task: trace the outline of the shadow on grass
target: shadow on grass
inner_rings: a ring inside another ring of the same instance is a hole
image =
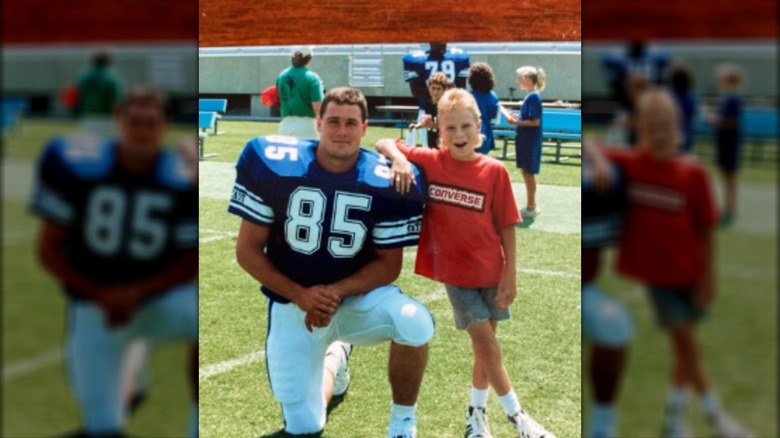
[[[324,432],[320,432],[315,434],[297,435],[292,435],[285,432],[283,428],[278,431],[268,434],[261,435],[259,438],[330,438]],[[332,411],[336,408],[345,400],[346,393],[339,396],[333,396],[327,408],[327,415],[329,416]]]

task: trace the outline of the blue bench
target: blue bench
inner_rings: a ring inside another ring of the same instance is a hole
[[[764,161],[767,146],[774,149],[774,161],[778,160],[778,113],[776,108],[747,107],[742,113],[741,120],[743,143],[746,147],[746,152],[750,161],[756,163]],[[695,118],[693,127],[695,137],[713,139],[715,135],[715,130],[702,114]]]
[[[543,141],[551,141],[555,143],[555,158],[547,162],[560,163],[571,156],[561,156],[561,149],[581,149],[581,109],[544,108],[542,118],[543,134],[542,132]],[[494,139],[503,139],[503,148],[502,159],[506,159],[509,141],[514,142],[515,136],[515,126],[508,123],[503,115],[499,110],[498,120],[494,127]],[[570,142],[578,142],[575,145],[566,144]],[[582,156],[578,154],[573,157]]]
[[[215,122],[214,122],[212,135],[219,135],[225,132],[218,132],[218,121],[223,116],[220,114],[226,112],[227,104],[227,99],[199,99],[199,112],[212,112],[215,114],[216,118]]]
[[[198,125],[200,130],[199,135],[199,159],[201,160],[212,157],[218,154],[204,154],[205,139],[210,135],[205,131],[216,127],[217,114],[215,112],[205,111],[199,111]]]
[[[26,101],[22,98],[6,97],[2,97],[2,107],[0,111],[2,131],[4,133],[13,129],[17,124],[19,119],[25,110],[27,105]]]

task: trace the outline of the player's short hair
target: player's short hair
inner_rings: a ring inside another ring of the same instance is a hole
[[[496,83],[495,76],[489,64],[482,62],[476,62],[469,68],[468,77],[468,83],[473,90],[480,93],[486,93],[490,91],[494,88]]]
[[[522,66],[516,70],[517,75],[523,77],[527,77],[531,79],[534,85],[534,89],[537,91],[542,91],[545,87],[546,78],[546,74],[543,68],[536,66]]]
[[[447,42],[429,42],[430,47],[429,54],[435,57],[440,57],[444,55],[447,49]]]
[[[324,118],[327,107],[331,102],[341,105],[356,105],[360,108],[362,121],[363,122],[367,121],[368,111],[368,107],[366,99],[362,92],[354,88],[346,87],[338,87],[328,91],[323,98],[320,108],[320,118]]]
[[[166,95],[160,90],[154,87],[147,85],[138,85],[131,88],[118,106],[118,111],[122,113],[132,106],[136,105],[141,106],[158,108],[163,115],[167,115],[168,105],[168,100]]]
[[[442,86],[442,88],[446,90],[448,87],[449,81],[446,75],[441,72],[437,72],[432,75],[428,80],[428,86],[434,85],[434,84]]]

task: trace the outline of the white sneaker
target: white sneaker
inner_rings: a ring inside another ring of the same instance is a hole
[[[468,411],[468,415],[466,423],[466,429],[465,438],[492,438],[489,428],[488,422],[484,408],[477,408],[470,406]]]
[[[724,412],[722,412],[710,420],[715,430],[715,434],[716,438],[754,438],[754,435],[736,420]]]
[[[661,434],[662,438],[691,438],[693,435],[684,417],[683,413],[679,411],[675,412],[671,407],[667,406],[664,419],[663,429]]]
[[[414,418],[408,417],[401,421],[395,421],[391,420],[387,437],[390,438],[416,438],[417,434],[416,421]]]
[[[547,431],[538,423],[528,415],[522,408],[520,411],[507,417],[517,433],[517,438],[556,438],[553,434]]]
[[[665,420],[664,427],[662,434],[662,438],[692,438],[693,434],[685,421],[681,418],[674,421]]]
[[[521,217],[524,218],[533,218],[539,215],[541,212],[538,206],[532,210],[528,210],[528,208],[527,207],[523,207],[520,211]]]
[[[327,349],[325,358],[326,366],[335,372],[333,396],[341,396],[347,391],[350,380],[350,376],[348,368],[348,361],[351,354],[352,345],[339,341],[334,341]]]

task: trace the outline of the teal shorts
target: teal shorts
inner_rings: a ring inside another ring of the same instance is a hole
[[[695,291],[693,287],[676,288],[653,286],[649,286],[648,290],[655,312],[658,325],[665,328],[678,323],[690,322],[694,323],[699,321],[707,315],[707,311],[696,308],[694,297]]]

